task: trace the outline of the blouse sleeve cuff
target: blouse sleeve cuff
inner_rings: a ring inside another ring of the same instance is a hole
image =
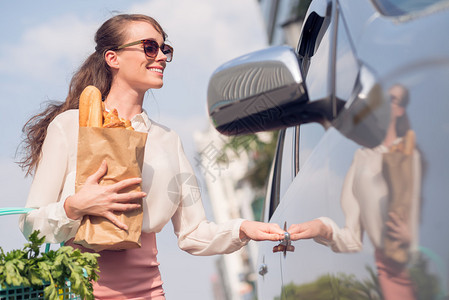
[[[65,200],[63,201],[57,202],[57,208],[55,212],[56,214],[56,216],[59,221],[61,225],[70,224],[80,224],[81,220],[82,219],[72,219],[67,216],[64,206],[65,202]]]
[[[325,226],[330,227],[332,230],[332,240],[329,240],[323,237],[318,237],[314,238],[315,241],[326,246],[331,247],[335,244],[334,239],[335,230],[334,227],[334,223],[330,218],[324,217],[319,217],[317,219],[323,222]]]
[[[67,240],[75,236],[81,222],[81,220],[73,220],[67,217],[66,213],[65,213],[63,201],[59,201],[48,205],[44,207],[38,208],[30,212],[26,215],[22,215],[19,222],[19,225],[26,239],[35,230],[39,230],[41,235],[46,237],[46,243],[59,243]]]
[[[250,240],[250,238],[246,237],[242,239],[240,237],[240,230],[241,224],[246,220],[244,219],[237,219],[235,222],[235,223],[232,230],[232,240],[235,241],[243,246],[244,245],[246,245]]]

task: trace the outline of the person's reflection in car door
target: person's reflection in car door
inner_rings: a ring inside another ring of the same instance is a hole
[[[290,226],[288,231],[292,240],[313,238],[318,242],[330,247],[334,252],[359,252],[362,248],[364,231],[375,248],[375,255],[378,277],[384,299],[415,299],[415,288],[410,278],[407,265],[413,258],[413,253],[417,253],[421,179],[420,153],[415,146],[415,136],[410,126],[406,112],[406,108],[409,101],[408,91],[403,85],[395,84],[388,90],[391,102],[391,114],[389,128],[382,144],[374,148],[361,148],[356,151],[350,168],[345,177],[341,197],[341,204],[345,219],[345,225],[342,229],[330,218],[324,216],[314,220]]]

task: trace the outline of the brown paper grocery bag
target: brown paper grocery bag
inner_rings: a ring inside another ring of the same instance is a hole
[[[388,153],[384,153],[382,162],[383,174],[387,184],[389,192],[389,197],[388,212],[393,212],[400,217],[401,220],[406,223],[407,227],[411,230],[410,218],[413,196],[413,179],[415,170],[413,168],[413,153],[415,146],[415,139],[414,132],[409,130],[402,143],[394,147]],[[409,258],[409,245],[404,244],[399,241],[385,234],[384,239],[384,253],[386,256],[400,264],[404,264],[408,262]]]
[[[120,128],[79,127],[75,192],[79,189],[88,177],[97,171],[103,160],[107,161],[108,169],[107,173],[100,181],[100,185],[109,185],[128,178],[141,177],[145,145],[148,134]],[[98,252],[104,250],[120,250],[140,247],[140,239],[143,215],[143,210],[142,208],[131,211],[115,213],[118,218],[128,226],[128,231],[120,229],[104,217],[92,216],[84,216],[73,242]],[[141,191],[140,184],[120,192]]]

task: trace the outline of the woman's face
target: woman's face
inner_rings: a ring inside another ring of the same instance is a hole
[[[114,78],[113,84],[120,84],[128,88],[134,89],[140,93],[144,93],[149,89],[157,89],[163,87],[163,73],[166,66],[166,57],[160,49],[157,56],[153,59],[148,58],[144,52],[142,44],[137,44],[117,51],[118,68]],[[125,44],[145,39],[153,39],[161,46],[164,42],[163,36],[149,23],[145,22],[132,22],[128,25],[127,32],[127,37],[123,44]]]
[[[401,106],[404,96],[405,98],[405,94],[404,89],[398,86],[394,86],[390,89],[391,113],[391,119],[394,120],[402,116],[405,112],[405,108]]]

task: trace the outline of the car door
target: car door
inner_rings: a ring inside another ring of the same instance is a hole
[[[404,164],[396,164],[394,170],[396,175],[387,177],[390,193],[397,192],[397,185],[403,192],[409,192],[412,196],[406,207],[410,209],[410,216],[401,237],[407,244],[409,251],[405,262],[401,264],[401,279],[413,288],[413,294],[416,299],[442,299],[448,296],[449,240],[441,230],[449,227],[449,222],[445,212],[449,207],[447,200],[449,172],[445,171],[449,162],[445,157],[449,149],[448,113],[449,104],[447,100],[449,71],[448,43],[446,39],[441,39],[442,32],[438,28],[448,27],[447,9],[449,5],[448,1],[436,1],[432,2],[406,1],[373,1],[374,6],[364,8],[354,7],[359,11],[372,16],[363,29],[353,25],[357,17],[350,13],[354,9],[352,1],[341,1],[342,13],[351,32],[360,62],[371,69],[382,88],[382,94],[389,96],[392,116],[398,106],[396,90],[400,89],[406,102],[400,105],[403,110],[402,125],[406,124],[407,132],[413,132],[414,148],[410,171],[403,172]],[[382,276],[383,260],[379,259],[381,250],[386,253],[386,239],[382,248],[373,250],[372,254],[376,260],[376,277],[382,286]],[[388,289],[379,290],[385,298],[394,289],[400,290],[398,285],[392,285],[397,278],[391,276]],[[392,174],[390,164],[384,162],[384,172]],[[350,268],[343,269],[344,260],[340,260],[340,270],[350,273]],[[402,185],[397,183],[398,179],[403,180]],[[366,239],[375,239],[366,235]],[[396,125],[398,131],[403,129]],[[442,233],[446,238],[441,238]]]

